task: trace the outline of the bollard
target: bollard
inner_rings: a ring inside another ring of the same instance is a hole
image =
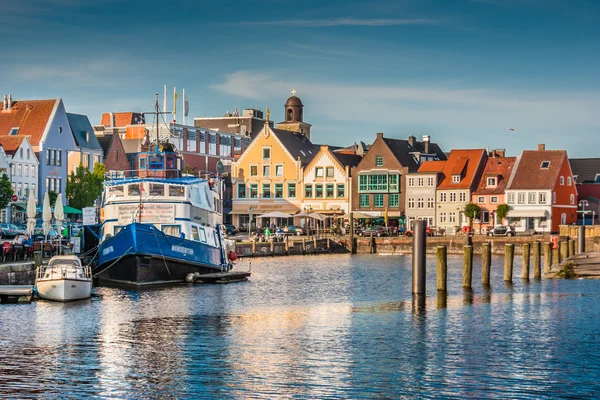
[[[306,239],[302,239],[302,252],[305,253],[306,251]]]
[[[412,273],[412,294],[425,295],[426,289],[426,224],[426,220],[415,220],[413,223],[413,251],[412,260],[413,264]]]
[[[524,279],[528,280],[529,279],[529,275],[530,253],[530,245],[529,243],[525,243],[524,245],[523,243],[522,254],[522,279]]]
[[[313,247],[314,253],[317,253],[317,250],[318,240],[316,236],[313,239]]]
[[[560,255],[559,264],[565,261],[568,257],[568,242],[564,241],[560,242]]]
[[[437,290],[445,292],[447,291],[447,250],[446,246],[437,246],[436,253],[436,261],[437,283]]]
[[[472,288],[472,273],[473,251],[473,245],[464,245],[463,248],[463,288]]]
[[[560,263],[559,256],[559,249],[557,245],[557,248],[553,248],[552,251],[552,258],[550,268],[551,271],[553,265],[557,265]]]
[[[573,257],[575,254],[575,240],[573,239],[569,239],[568,243],[569,243],[568,251],[569,257]]]
[[[551,267],[552,263],[552,242],[545,242],[543,244],[544,266],[544,272],[545,274],[550,272]]]
[[[577,250],[578,254],[586,253],[585,252],[585,227],[585,225],[578,226],[578,248]]]
[[[505,247],[504,273],[504,281],[512,282],[513,268],[514,248],[514,244],[506,244]]]
[[[271,240],[270,247],[271,254],[274,254],[275,244],[275,240]]]
[[[252,246],[251,251],[252,249],[252,255],[254,256],[256,253],[256,241],[254,240],[252,240]]]
[[[485,242],[487,243],[482,243],[482,283],[485,287],[490,285],[490,279],[491,257],[491,246],[489,242]]]
[[[541,248],[541,243],[538,239],[538,241],[533,242],[533,269],[534,279],[538,279],[541,278],[541,256],[540,252]]]

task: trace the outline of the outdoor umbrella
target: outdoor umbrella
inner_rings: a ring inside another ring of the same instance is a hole
[[[62,196],[63,195],[59,194],[56,201],[55,205],[54,218],[55,218],[58,229],[59,235],[62,231],[62,224],[64,220],[64,210],[62,202]]]
[[[44,195],[43,208],[42,214],[43,226],[44,235],[46,236],[46,240],[48,234],[51,229],[51,224],[52,214],[48,192],[47,191]]]
[[[27,216],[27,231],[30,236],[34,234],[36,223],[36,202],[34,194],[33,189],[29,189],[29,195],[26,212]]]

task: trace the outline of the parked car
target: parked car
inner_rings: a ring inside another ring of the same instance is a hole
[[[367,236],[373,235],[378,237],[383,236],[388,234],[386,228],[382,226],[377,225],[373,225],[365,228],[359,231],[358,235],[362,237]]]
[[[426,236],[428,237],[432,236],[432,232],[430,228],[431,227],[426,227]],[[405,234],[408,237],[412,237],[413,235],[413,230],[411,229],[409,230],[407,230]]]
[[[239,232],[238,228],[234,225],[230,224],[223,224],[224,228],[225,227],[227,235],[232,236],[233,236],[239,233]]]
[[[288,227],[284,228],[284,233],[290,234],[293,235],[303,235],[304,233],[304,229],[300,227],[292,226],[286,226]]]
[[[23,234],[24,232],[17,228],[17,226],[13,224],[3,223],[1,223],[0,226],[1,231],[0,232],[0,238],[12,238],[16,236],[18,234]]]
[[[515,232],[513,228],[508,226],[500,225],[499,225],[489,230],[488,231],[487,235],[490,236],[514,236]]]

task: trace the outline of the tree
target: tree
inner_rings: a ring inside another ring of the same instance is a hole
[[[58,197],[58,194],[56,192],[50,191],[48,192],[49,198],[49,199],[51,206],[55,204]]]
[[[469,218],[469,226],[472,231],[473,219],[478,218],[480,217],[481,211],[481,207],[474,203],[468,203],[465,208],[464,213],[467,218]]]
[[[0,180],[0,209],[5,209],[12,200],[13,192],[10,181],[7,175],[3,174]]]
[[[105,171],[105,166],[102,164],[96,163],[93,172],[81,165],[72,172],[67,183],[67,197],[70,206],[80,209],[90,206],[93,206],[94,201],[101,195]]]
[[[509,210],[509,206],[506,204],[501,204],[497,206],[496,210],[496,214],[500,220],[502,222],[507,215]]]

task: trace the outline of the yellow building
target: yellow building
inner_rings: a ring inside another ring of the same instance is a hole
[[[301,210],[304,169],[317,153],[319,149],[313,145],[307,137],[300,133],[279,129],[269,128],[268,121],[239,159],[232,163],[233,204],[232,209],[232,223],[241,228],[246,228],[250,222],[251,215],[256,223],[260,225],[275,223],[283,226],[295,224],[292,217],[288,220],[283,219],[260,218],[261,215],[277,211],[288,214],[294,214]]]

